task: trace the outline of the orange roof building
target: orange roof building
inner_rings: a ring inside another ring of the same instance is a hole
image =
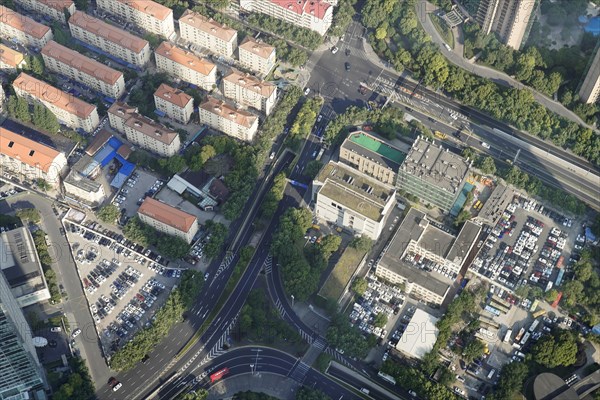
[[[276,52],[275,47],[255,39],[248,35],[242,42],[239,47],[239,60],[242,65],[265,76],[269,74],[276,64]]]
[[[192,53],[177,47],[167,42],[163,42],[155,51],[156,66],[159,71],[167,73],[186,82],[196,85],[207,91],[212,90],[216,82],[216,75],[217,69],[216,65],[204,59],[198,57]]]
[[[71,16],[76,10],[74,0],[16,0],[15,2],[24,8],[49,17],[66,24],[65,9]]]
[[[227,97],[232,99],[241,104],[252,107],[258,110],[263,111],[266,115],[270,114],[276,102],[277,90],[276,86],[268,82],[261,80],[250,74],[242,72],[233,68],[232,71],[223,78],[223,94]]]
[[[9,70],[13,71],[17,69],[22,68],[26,64],[24,58],[23,54],[8,47],[0,43],[0,69],[5,70]]]
[[[151,0],[97,0],[97,5],[98,9],[114,15],[127,22],[131,22],[143,30],[163,37],[169,39],[175,34],[173,12],[170,8],[164,6]]]
[[[151,226],[160,232],[170,235],[178,237],[190,244],[198,231],[198,222],[196,216],[193,215],[154,199],[148,196],[139,208],[138,213],[139,218],[145,223]]]
[[[87,132],[92,132],[99,124],[99,118],[96,107],[70,94],[64,92],[25,73],[21,73],[13,83],[13,87],[17,95],[25,98],[30,102],[39,102],[48,108],[57,118],[62,123],[74,129],[82,129]]]
[[[46,66],[50,71],[62,74],[91,88],[107,96],[114,98],[118,98],[125,92],[125,83],[123,73],[120,72],[53,41],[51,41],[42,49],[41,53]]]
[[[149,42],[126,31],[80,11],[76,11],[69,20],[69,25],[72,36],[75,38],[99,48],[104,51],[114,56],[131,64],[142,67],[150,60],[151,54]]]
[[[193,112],[193,97],[178,89],[176,89],[165,84],[161,84],[155,92],[154,97],[156,108],[164,113],[171,118],[184,124],[188,123]]]
[[[0,127],[0,167],[3,173],[15,175],[27,180],[34,181],[38,179],[43,179],[51,185],[56,187],[60,182],[61,175],[67,170],[67,160],[65,154],[54,149],[11,131],[3,127]]]
[[[200,105],[199,109],[200,115],[200,121],[205,124],[230,136],[246,141],[252,141],[258,129],[258,117],[246,111],[234,107],[222,101],[215,99],[214,97],[208,96],[206,101]]]
[[[22,15],[4,6],[0,6],[0,36],[5,39],[10,40],[15,40],[24,46],[41,48],[54,38],[50,28],[37,22],[29,17]]]
[[[193,44],[198,45],[220,55],[227,57],[231,57],[237,45],[237,32],[236,30],[207,17],[188,9],[183,14],[179,20],[180,34],[181,38]]]
[[[322,36],[326,33],[332,23],[333,17],[333,6],[329,2],[322,0],[240,0],[240,8],[244,10],[263,13],[297,26],[317,32]]]

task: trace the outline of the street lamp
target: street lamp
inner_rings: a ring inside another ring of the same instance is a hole
[[[292,305],[293,308],[294,306],[294,302],[295,298],[294,295],[291,295]]]

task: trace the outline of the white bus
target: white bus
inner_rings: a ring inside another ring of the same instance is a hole
[[[396,383],[395,379],[391,376],[387,374],[380,371],[379,370],[378,375],[379,377],[384,380],[392,384],[393,385],[397,384]]]
[[[504,338],[503,341],[503,342],[508,343],[510,341],[512,334],[513,331],[510,328],[506,333]]]

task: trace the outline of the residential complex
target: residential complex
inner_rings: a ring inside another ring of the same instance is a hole
[[[252,141],[258,129],[258,117],[246,111],[238,109],[224,102],[208,96],[206,101],[199,106],[199,116],[200,122],[205,124],[230,136],[246,141]]]
[[[482,0],[479,5],[475,20],[480,24],[482,33],[486,35],[492,32],[496,33],[504,44],[516,50],[520,49],[522,45],[526,40],[534,18],[538,2],[531,0]]]
[[[125,83],[123,73],[115,70],[105,65],[57,43],[51,40],[42,50],[41,52],[45,65],[50,71],[61,74],[81,83],[107,96],[117,99],[125,92]]]
[[[127,139],[132,143],[157,154],[165,157],[169,157],[178,153],[181,147],[180,137],[178,133],[140,114],[125,103],[117,102],[108,109],[109,120],[112,128],[126,135]]]
[[[143,67],[150,60],[151,52],[149,42],[130,33],[80,11],[76,11],[69,20],[69,25],[71,34],[74,38],[93,46],[122,60],[138,67]]]
[[[139,218],[145,223],[151,226],[157,230],[166,234],[178,237],[189,243],[191,243],[199,228],[197,218],[193,215],[187,213],[176,208],[149,197],[147,197],[139,208],[138,213]]]
[[[595,103],[600,99],[600,49],[597,49],[586,74],[583,82],[579,90],[579,95],[581,100],[586,103],[590,104]]]
[[[397,185],[398,189],[418,197],[423,203],[434,205],[446,212],[456,215],[456,210],[463,206],[455,207],[469,174],[471,165],[468,160],[448,151],[433,141],[429,141],[425,138],[417,138],[398,172]]]
[[[163,42],[155,51],[156,66],[158,70],[169,74],[184,81],[200,87],[205,90],[210,91],[216,83],[216,78],[217,69],[216,65],[204,59],[199,58],[192,53],[177,47],[167,42]]]
[[[10,173],[31,181],[39,179],[43,179],[52,186],[58,185],[61,177],[67,168],[67,159],[65,154],[43,144],[39,143],[0,126],[0,167],[3,173]]]
[[[42,48],[53,39],[53,34],[50,28],[37,22],[29,17],[20,14],[4,6],[0,6],[0,37],[8,40],[17,42],[25,46],[37,48]]]
[[[475,244],[481,230],[481,226],[467,221],[456,237],[441,229],[435,221],[430,220],[424,213],[413,208],[408,212],[376,266],[376,275],[381,277],[395,284],[404,283],[406,292],[429,303],[441,305],[445,298],[451,285],[456,279]],[[423,266],[429,261],[433,264],[433,270],[426,271]]]
[[[340,147],[339,160],[351,166],[359,171],[372,177],[383,183],[390,185],[395,185],[396,181],[397,173],[407,155],[398,149],[375,137],[363,131],[357,131],[350,134]]]
[[[149,0],[98,0],[97,5],[98,9],[118,17],[126,22],[132,23],[142,30],[165,38],[170,39],[175,35],[173,13],[171,9],[153,1]]]
[[[26,9],[33,11],[39,14],[47,16],[62,23],[66,23],[67,15],[72,15],[75,13],[76,9],[74,1],[70,0],[17,0],[14,2]]]
[[[286,0],[240,0],[240,8],[247,11],[262,13],[300,27],[315,31],[323,37],[333,22],[333,6],[328,2],[321,0],[298,0],[294,1]]]
[[[364,235],[374,240],[378,239],[383,229],[385,223],[395,203],[395,190],[392,186],[386,185],[344,164],[333,162],[326,164],[312,183],[312,197],[315,202],[315,213],[318,218],[336,225],[345,229],[356,235]]]
[[[252,107],[263,112],[268,116],[273,109],[277,98],[277,87],[271,83],[263,81],[250,74],[241,72],[233,68],[230,73],[223,78],[223,94],[228,98],[235,100],[237,103]]]
[[[0,269],[13,295],[20,307],[24,307],[45,301],[51,297],[36,250],[32,235],[27,227],[21,227],[10,230],[0,233],[0,258],[2,261]]]
[[[2,70],[13,73],[17,71],[17,69],[23,68],[26,64],[23,54],[4,45],[0,43],[0,70]]]
[[[173,119],[184,124],[188,123],[193,113],[193,97],[178,89],[173,88],[165,84],[161,84],[155,92],[154,95],[154,101],[157,109]]]
[[[276,51],[274,47],[259,41],[248,35],[239,46],[239,62],[247,68],[251,70],[256,71],[264,76],[268,75],[274,67],[276,63]]]
[[[232,57],[234,51],[237,47],[237,31],[233,29],[195,12],[187,9],[179,19],[179,25],[180,37],[184,40],[207,49],[217,54],[227,57]]]
[[[18,303],[14,298],[4,275],[0,272],[0,399],[15,400],[36,399],[46,399],[45,390],[47,386],[43,368],[39,360],[33,343],[31,330]]]
[[[99,118],[96,106],[87,103],[72,95],[62,91],[25,73],[21,73],[13,82],[13,86],[15,93],[31,102],[41,103],[51,111],[57,118],[59,122],[74,129],[80,129],[91,133],[99,124]]]

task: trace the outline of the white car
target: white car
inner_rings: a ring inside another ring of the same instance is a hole
[[[485,142],[481,142],[481,146],[484,148],[489,149],[491,148],[491,146]]]
[[[269,157],[272,161],[275,157],[275,152],[271,152],[270,156]]]
[[[307,87],[304,92],[304,95],[308,95],[310,92],[310,88]]]
[[[80,333],[81,335],[81,329],[77,328],[78,329],[74,330],[71,336],[73,337],[71,338],[76,338]]]
[[[50,332],[56,332],[54,333],[60,332],[62,331],[61,327],[52,327],[51,329],[50,327]]]
[[[333,53],[331,54],[335,54],[339,51],[338,47],[333,47],[331,51]]]
[[[317,122],[321,122],[321,121],[323,117],[323,116],[324,115],[320,114],[317,119]]]

